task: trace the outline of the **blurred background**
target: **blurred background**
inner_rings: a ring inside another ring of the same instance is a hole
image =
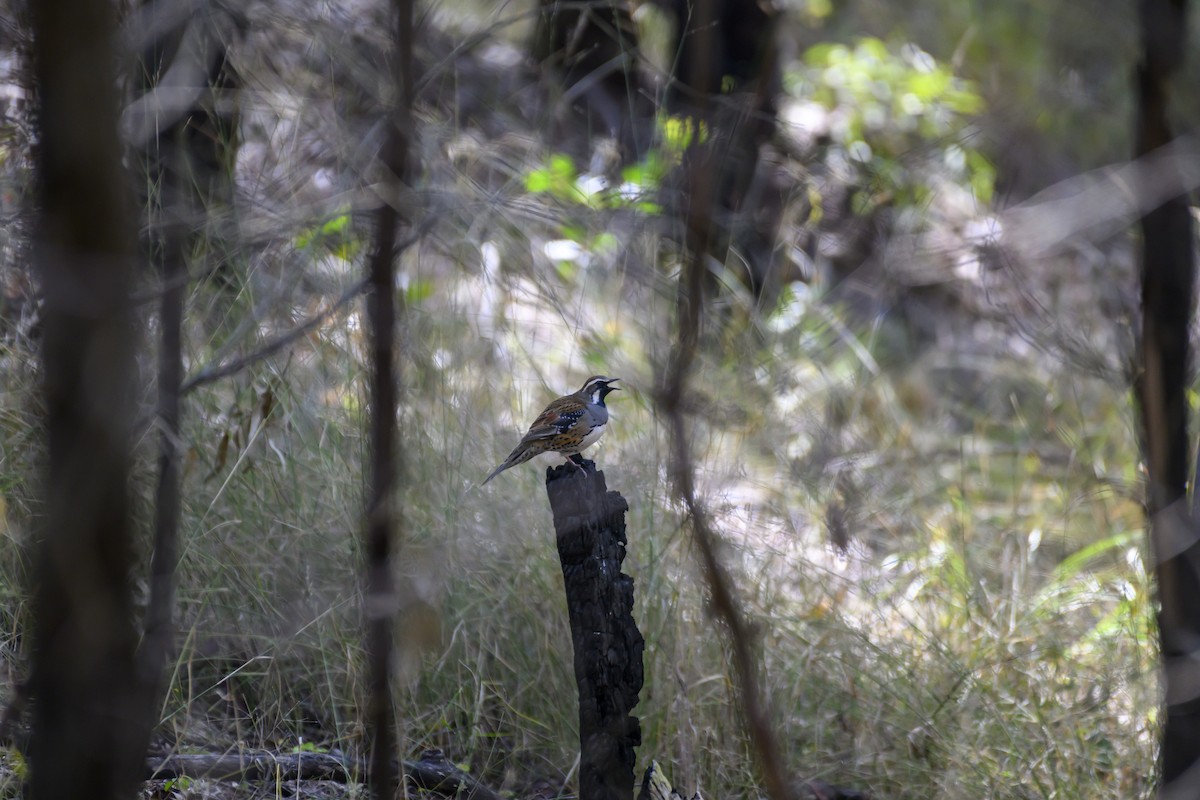
[[[656,757],[681,788],[717,798],[758,796],[723,632],[709,614],[686,518],[671,486],[665,424],[654,411],[673,339],[676,289],[687,246],[675,179],[694,136],[729,136],[735,203],[722,221],[724,256],[711,260],[704,335],[685,399],[700,491],[761,644],[764,695],[791,771],[887,797],[1133,798],[1152,793],[1159,695],[1130,366],[1139,303],[1131,207],[1092,213],[1104,200],[1077,177],[1132,157],[1136,9],[1104,0],[798,0],[735,4],[730,14],[756,20],[750,73],[734,49],[708,54],[740,123],[696,131],[671,98],[687,23],[682,3],[622,5],[624,82],[637,81],[636,103],[614,124],[584,77],[556,61],[537,2],[418,2],[414,180],[401,197],[412,241],[398,263],[402,375],[397,707],[406,754],[437,746],[490,785],[522,797],[570,785],[578,745],[570,640],[542,475],[548,456],[478,486],[547,403],[597,373],[622,378],[604,440],[588,454],[629,502],[626,572],[635,579],[635,616],[646,639],[640,766]],[[142,6],[124,8],[120,46],[134,52],[221,14],[218,92],[211,94],[210,175],[190,227],[185,337],[186,395],[177,653],[156,746],[192,752],[257,747],[360,751],[365,694],[360,592],[367,355],[359,283],[371,244],[384,110],[393,103],[390,7],[383,0],[270,1],[233,8],[193,4],[165,23]],[[29,272],[36,118],[24,8],[5,0],[0,23],[0,701],[24,678],[31,625],[28,543],[36,522],[43,447],[38,389],[38,290]],[[157,274],[141,272],[141,416],[134,490],[148,564],[155,453],[152,431]],[[148,86],[130,78],[123,121],[133,192],[146,204],[161,190],[142,156],[137,100]],[[0,753],[0,796],[19,795],[19,758]],[[1173,97],[1180,131],[1200,121],[1195,93]],[[305,332],[266,358],[246,358],[310,321]],[[249,364],[213,381],[204,371],[242,358]],[[1200,78],[1192,57],[1180,86]]]

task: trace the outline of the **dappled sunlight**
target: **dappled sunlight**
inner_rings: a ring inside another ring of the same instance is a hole
[[[245,79],[229,233],[197,223],[185,303],[177,656],[159,718],[169,748],[366,750],[363,549],[372,334],[363,293],[379,204],[401,215],[395,285],[398,378],[395,591],[380,603],[396,615],[395,701],[404,758],[436,746],[496,789],[526,798],[540,780],[549,798],[576,779],[578,747],[571,637],[544,478],[563,456],[544,453],[481,484],[547,404],[597,374],[618,378],[603,438],[584,452],[628,503],[625,572],[634,579],[634,616],[645,640],[639,761],[655,758],[705,797],[760,797],[764,786],[743,716],[734,644],[714,608],[687,500],[680,496],[664,390],[680,349],[685,277],[700,264],[696,344],[679,403],[693,464],[698,517],[709,519],[761,668],[760,691],[790,774],[863,788],[876,797],[1150,797],[1162,719],[1144,480],[1129,380],[1139,317],[1134,239],[1123,226],[1087,224],[1087,205],[1069,204],[1073,185],[1104,193],[1124,166],[1106,167],[1077,184],[1054,184],[1080,123],[1057,117],[1057,88],[1006,89],[999,77],[1060,74],[1013,12],[946,5],[774,3],[782,32],[778,81],[750,91],[725,74],[714,104],[750,129],[771,104],[780,126],[755,138],[752,166],[708,124],[668,109],[674,55],[665,51],[638,63],[639,99],[655,104],[631,133],[579,115],[580,96],[550,92],[552,71],[529,56],[535,4],[433,3],[421,19],[412,184],[390,188],[379,112],[393,101],[387,4],[265,6],[232,56]],[[23,220],[0,232],[0,574],[0,658],[15,677],[27,645],[29,555],[39,525],[38,474],[44,453],[37,332],[23,322]],[[138,288],[137,321],[144,333],[131,490],[138,523],[137,612],[143,611],[156,464],[155,365],[160,279],[148,270]],[[697,222],[688,205],[687,160],[713,141],[737,203]],[[26,183],[34,139],[0,117],[0,193]],[[643,38],[667,40],[667,4],[641,4],[634,15]],[[1041,25],[1078,12],[1023,6]],[[1137,210],[1114,191],[1105,206],[1114,219]],[[1063,137],[1045,164],[1031,154],[1052,134]],[[1097,160],[1112,144],[1087,138],[1080,151]],[[1106,101],[1089,99],[1093,115],[1112,115]]]

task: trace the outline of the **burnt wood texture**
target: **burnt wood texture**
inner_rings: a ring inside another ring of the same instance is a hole
[[[632,714],[642,685],[644,640],[633,619],[633,578],[620,572],[626,551],[625,514],[629,505],[619,493],[608,491],[603,473],[595,471],[594,463],[583,459],[582,466],[564,465],[547,470],[546,487],[552,510],[567,601],[574,653],[574,668],[578,688],[581,754],[579,778],[580,800],[627,800],[633,796],[635,749],[641,742],[640,721]]]

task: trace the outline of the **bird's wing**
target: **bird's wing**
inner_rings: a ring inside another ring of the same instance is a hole
[[[546,439],[568,432],[586,412],[586,408],[582,406],[574,407],[565,410],[557,404],[552,404],[536,419],[521,441],[525,443]]]
[[[551,404],[539,415],[523,438],[505,460],[484,479],[484,485],[501,472],[526,461],[543,450],[529,447],[533,443],[550,439],[570,431],[588,411],[587,407],[571,398],[561,398]]]
[[[553,426],[535,426],[530,429],[521,440],[520,445],[524,445],[533,442],[552,438],[560,433],[559,429]]]

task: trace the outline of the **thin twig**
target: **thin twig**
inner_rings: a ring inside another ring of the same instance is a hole
[[[185,395],[199,387],[232,375],[253,364],[277,353],[310,333],[318,327],[327,319],[364,291],[368,281],[364,277],[354,283],[334,302],[296,327],[274,338],[254,352],[221,364],[205,368],[186,380],[180,387],[180,395]]]
[[[275,354],[312,332],[326,320],[366,290],[368,283],[368,278],[362,278],[352,284],[331,304],[297,326],[271,340],[254,352],[220,364],[204,368],[184,382],[180,388],[181,397],[199,387],[233,375],[249,366]],[[393,259],[423,238],[436,220],[436,214],[429,214],[412,234],[393,246],[391,251]],[[136,429],[140,430],[142,426],[138,425]]]

